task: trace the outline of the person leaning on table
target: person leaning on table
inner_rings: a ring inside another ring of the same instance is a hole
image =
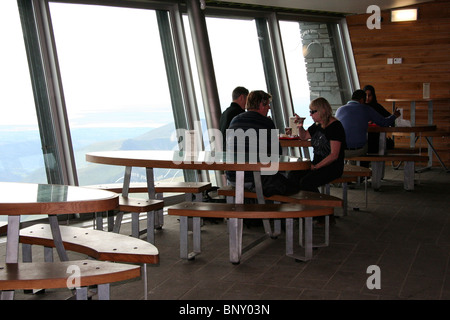
[[[363,90],[357,89],[352,95],[352,100],[337,109],[335,116],[341,122],[344,128],[346,137],[346,142],[347,146],[345,152],[345,157],[360,156],[366,154],[368,149],[367,142],[367,135],[368,125],[370,121],[382,127],[390,126],[394,124],[396,118],[401,115],[397,109],[392,116],[386,117],[382,116],[371,107],[365,104],[366,94]]]
[[[300,190],[319,192],[319,187],[324,185],[338,178],[343,174],[344,162],[344,153],[346,142],[346,138],[344,129],[342,125],[336,118],[332,116],[332,110],[330,104],[325,98],[320,97],[312,100],[309,107],[311,116],[314,123],[306,130],[303,128],[303,119],[296,115],[296,119],[300,140],[306,140],[311,139],[311,144],[313,148],[314,157],[311,163],[311,169],[304,171],[293,171],[289,173],[289,178],[296,180]]]

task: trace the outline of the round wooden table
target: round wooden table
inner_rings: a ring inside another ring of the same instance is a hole
[[[6,263],[18,263],[20,219],[21,215],[48,215],[56,248],[58,252],[60,259],[64,261],[68,260],[62,241],[57,219],[57,215],[62,214],[74,214],[113,210],[118,207],[119,202],[117,194],[111,192],[73,186],[8,182],[0,182],[0,215],[8,215],[8,229],[7,236]]]
[[[154,181],[153,168],[169,168],[182,169],[205,170],[236,171],[236,203],[243,203],[244,185],[244,171],[250,171],[254,172],[256,182],[259,175],[270,174],[281,171],[306,170],[310,168],[310,160],[305,158],[295,158],[286,156],[282,156],[274,158],[264,157],[258,158],[256,154],[239,154],[224,152],[216,152],[206,151],[194,153],[185,153],[177,151],[133,151],[109,151],[86,153],[86,161],[94,163],[121,166],[125,166],[125,172],[123,190],[128,190],[130,182],[132,167],[142,167],[146,168],[147,182],[149,189],[149,195],[154,194]]]

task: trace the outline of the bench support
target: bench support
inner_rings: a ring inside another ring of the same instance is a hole
[[[193,239],[193,251],[189,253],[189,236],[188,232],[189,228],[189,217],[185,216],[180,216],[180,258],[190,260],[194,259],[196,255],[201,254],[201,217],[192,217]]]
[[[304,261],[309,261],[312,257],[313,243],[312,237],[313,233],[312,228],[312,217],[305,217],[304,247],[304,255],[294,254],[294,227],[293,229],[294,222],[292,218],[286,218],[286,255],[297,260]],[[300,217],[300,222],[302,219]]]
[[[415,161],[404,161],[404,189],[408,191],[414,190]],[[381,186],[381,180],[383,176],[384,162],[378,161],[371,161],[372,171],[372,186],[374,190],[378,191]]]

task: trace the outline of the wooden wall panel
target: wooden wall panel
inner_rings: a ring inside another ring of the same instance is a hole
[[[436,99],[433,104],[433,123],[437,125],[439,132],[434,135],[433,143],[445,165],[450,169],[450,30],[450,1],[438,0],[414,6],[418,9],[418,20],[413,22],[390,22],[390,11],[381,11],[382,20],[380,29],[369,29],[366,23],[371,14],[364,14],[348,16],[347,21],[352,47],[361,88],[368,84],[373,85],[376,90],[378,100],[387,110],[392,111],[392,104],[384,100],[389,98],[412,99],[423,99],[423,83],[430,83],[430,95],[432,99]],[[416,113],[416,124],[428,124],[427,102],[417,102]],[[397,103],[397,106],[404,109],[404,118],[409,120],[410,112],[410,102]],[[396,137],[396,146],[409,146],[409,140]],[[387,64],[387,58],[403,58],[402,64]],[[433,156],[433,166],[440,166],[439,162]],[[426,143],[421,143],[422,147],[426,147]]]

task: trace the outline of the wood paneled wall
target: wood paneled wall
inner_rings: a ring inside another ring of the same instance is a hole
[[[439,131],[433,138],[433,144],[449,170],[450,168],[450,14],[450,1],[438,0],[410,7],[418,8],[418,20],[413,22],[390,22],[390,11],[381,11],[382,21],[379,29],[369,29],[366,23],[371,14],[364,14],[348,16],[347,21],[361,89],[368,84],[375,86],[378,101],[388,110],[392,112],[392,104],[384,100],[390,98],[413,99],[419,100],[423,98],[423,83],[430,83],[430,96],[433,100],[433,123],[437,125]],[[417,102],[416,113],[416,125],[428,124],[427,102]],[[410,102],[402,102],[395,105],[404,109],[404,118],[409,120]],[[409,146],[409,139],[396,137],[396,146]],[[387,58],[402,58],[402,64],[387,64]],[[440,166],[435,156],[433,156],[433,166]],[[427,144],[422,142],[424,148]]]

